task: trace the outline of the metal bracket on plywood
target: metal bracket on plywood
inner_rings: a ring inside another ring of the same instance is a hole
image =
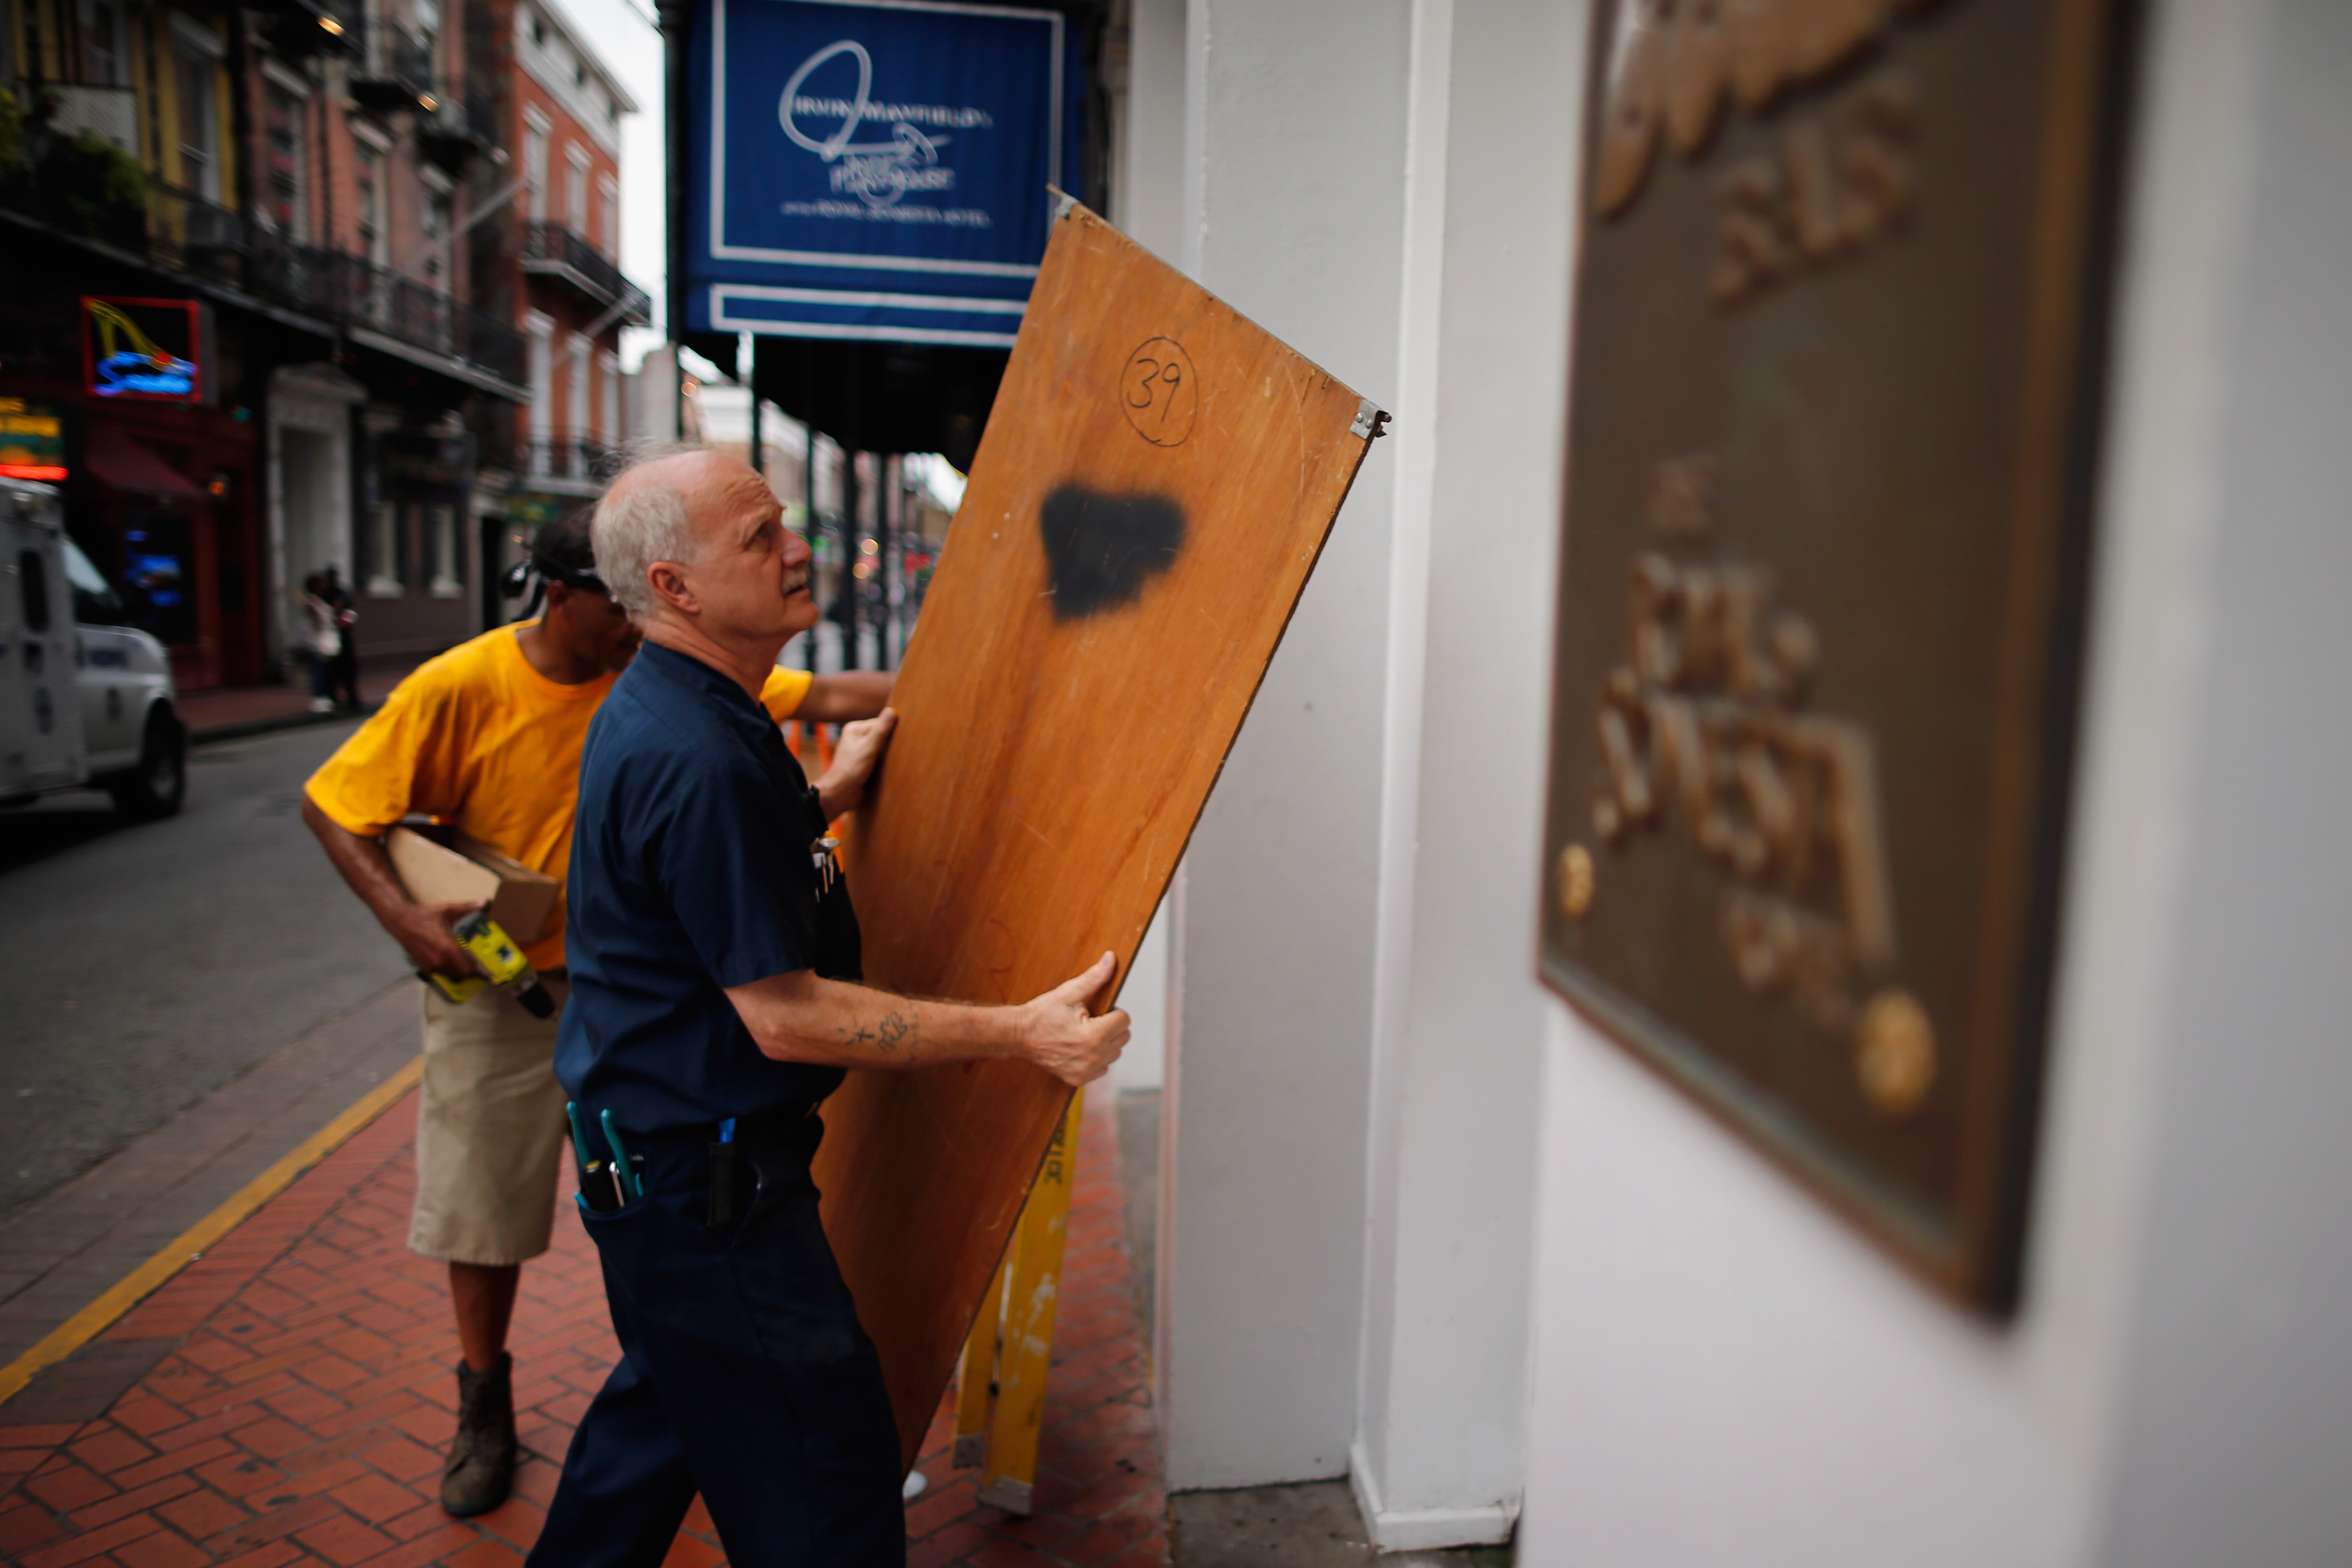
[[[1385,426],[1391,416],[1367,398],[1360,402],[1356,418],[1350,428],[1350,434],[1370,440],[1385,434]]]

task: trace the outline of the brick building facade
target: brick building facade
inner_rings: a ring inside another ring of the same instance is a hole
[[[619,353],[622,328],[649,322],[649,300],[621,273],[621,119],[637,110],[632,98],[560,11],[541,0],[488,0],[480,11],[489,105],[502,146],[510,150],[511,211],[488,225],[476,260],[478,293],[509,301],[509,319],[523,337],[528,402],[513,414],[513,477],[503,511],[510,534],[566,511],[591,495],[606,457],[623,439],[627,416]]]

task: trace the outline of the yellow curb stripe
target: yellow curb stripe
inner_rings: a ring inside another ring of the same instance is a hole
[[[0,1404],[16,1395],[42,1370],[73,1354],[311,1168],[378,1118],[420,1080],[423,1062],[421,1055],[386,1079],[186,1231],[4,1368],[0,1368]]]

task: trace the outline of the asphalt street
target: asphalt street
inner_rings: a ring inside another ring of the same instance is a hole
[[[103,795],[79,792],[0,814],[0,1216],[62,1184],[232,1079],[275,1049],[385,988],[405,972],[401,953],[335,875],[298,816],[301,783],[354,727],[354,721],[198,747],[190,758],[188,803],[177,817],[152,824],[123,825]]]

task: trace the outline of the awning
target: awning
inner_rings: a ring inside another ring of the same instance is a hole
[[[195,500],[207,500],[205,492],[163,460],[160,456],[113,424],[93,419],[89,427],[86,452],[86,471],[102,485],[116,491]]]

